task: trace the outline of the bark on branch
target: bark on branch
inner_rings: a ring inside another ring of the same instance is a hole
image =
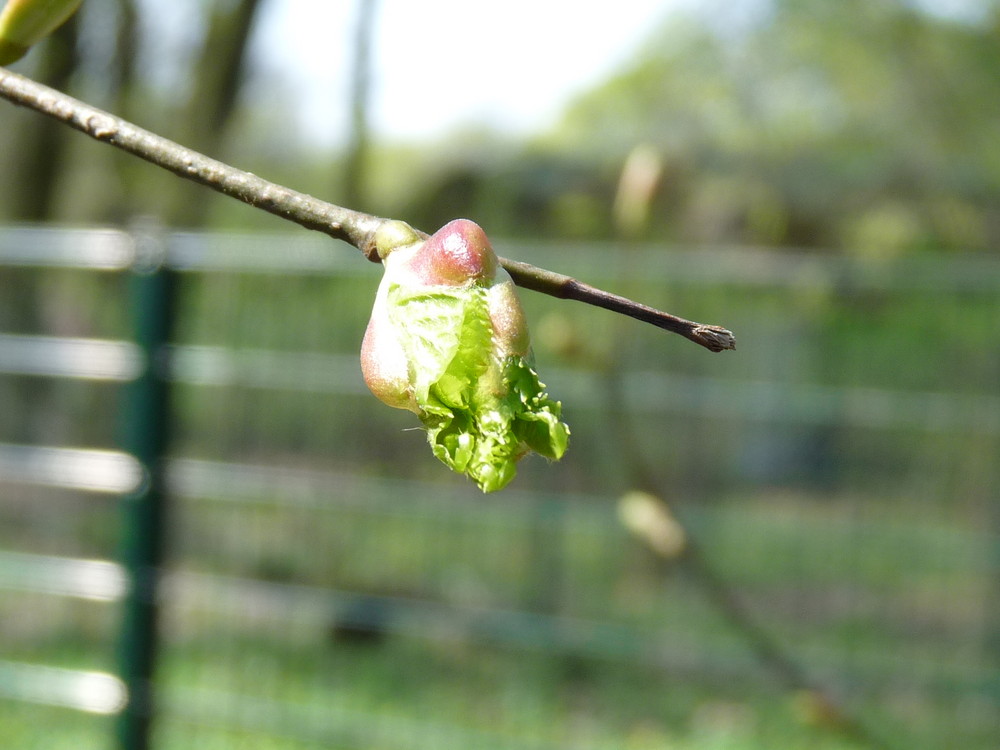
[[[20,75],[0,67],[0,97],[49,116],[95,139],[109,144],[180,176],[305,227],[351,243],[370,260],[378,261],[373,242],[374,232],[385,219],[331,204],[269,181],[206,156],[137,126],[129,122]],[[692,322],[588,285],[571,277],[501,257],[501,262],[519,286],[563,299],[572,299],[623,314],[679,334],[714,352],[735,348],[735,336],[725,328]]]

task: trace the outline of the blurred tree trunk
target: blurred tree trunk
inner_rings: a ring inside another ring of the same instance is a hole
[[[64,162],[69,131],[64,125],[48,118],[33,116],[24,122],[14,138],[11,151],[19,156],[11,165],[6,179],[7,185],[4,191],[5,214],[14,221],[43,221],[54,217],[57,212],[54,202],[60,170]],[[76,46],[78,25],[77,17],[73,16],[47,40],[39,45],[35,53],[41,55],[35,78],[58,90],[66,90],[77,62]]]
[[[200,55],[194,64],[194,85],[186,106],[180,114],[176,141],[215,158],[223,158],[224,139],[226,128],[232,116],[245,75],[246,65],[245,56],[260,0],[241,0],[237,4],[221,0],[214,4]],[[190,227],[204,225],[212,201],[183,181],[178,183],[166,202],[165,220],[171,225]]]
[[[130,121],[137,122],[136,102],[138,98],[137,64],[139,47],[139,15],[134,0],[117,0],[115,10],[116,27],[111,41],[113,48],[109,69],[108,90],[108,107],[110,111]],[[105,190],[106,201],[95,210],[94,217],[97,221],[121,225],[133,220],[137,212],[137,198],[140,192],[135,189],[135,170],[146,166],[136,164],[136,159],[128,154],[114,150],[105,157],[111,161],[117,182],[114,189]]]
[[[12,221],[42,222],[58,217],[58,207],[55,202],[68,143],[67,138],[73,136],[65,126],[51,119],[32,115],[22,119],[8,144],[15,157],[0,178],[0,188],[5,216]],[[60,415],[54,397],[55,390],[51,381],[38,378],[5,378],[0,389],[0,402],[4,403],[4,438],[33,443],[50,442],[59,429]],[[4,290],[4,317],[12,321],[17,331],[38,332],[44,329],[45,307],[44,287],[38,274],[5,268],[0,281]],[[76,49],[78,26],[75,15],[32,52],[40,57],[33,77],[57,89],[67,90],[77,61]]]
[[[136,80],[136,64],[138,56],[139,41],[138,37],[139,19],[134,0],[117,0],[118,14],[113,65],[111,73],[113,80],[109,82],[111,91],[111,99],[114,112],[129,120],[133,119],[132,104],[133,99],[132,94]]]
[[[377,12],[377,0],[357,0],[357,14],[353,44],[353,62],[350,100],[351,126],[345,159],[342,204],[361,210],[367,210],[365,201],[366,195],[365,176],[369,146],[368,106],[371,88],[371,50]]]

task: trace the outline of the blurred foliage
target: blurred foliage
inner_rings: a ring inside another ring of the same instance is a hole
[[[984,249],[996,245],[999,219],[995,197],[1000,186],[1000,158],[991,145],[1000,108],[1000,15],[992,3],[981,3],[981,18],[959,21],[929,14],[904,1],[874,3],[776,0],[743,28],[734,31],[703,15],[667,23],[624,70],[571,105],[561,125],[543,141],[556,152],[587,158],[607,168],[621,161],[634,143],[652,143],[664,154],[666,173],[652,230],[656,235],[686,241],[844,247],[864,253],[890,254],[919,249]]]
[[[685,242],[754,244],[839,249],[884,258],[915,251],[986,250],[995,246],[1000,228],[1000,153],[993,145],[1000,108],[1000,10],[994,0],[975,0],[950,6],[906,0],[823,2],[816,0],[774,0],[741,5],[720,14],[714,2],[684,15],[674,12],[618,72],[577,98],[554,128],[524,142],[484,129],[450,133],[438,143],[372,144],[365,209],[432,229],[457,216],[470,216],[497,235],[563,238],[607,238],[616,235],[611,206],[622,162],[634,146],[645,143],[661,155],[665,171],[652,205],[647,237]],[[319,152],[299,140],[288,113],[296,108],[285,81],[260,69],[247,54],[256,2],[197,2],[184,32],[150,30],[149,8],[129,0],[88,4],[81,17],[75,77],[64,81],[72,92],[235,164],[335,202],[344,188],[345,155]],[[122,220],[137,213],[159,216],[170,224],[276,228],[276,221],[103,148],[75,138],[54,187],[57,202],[32,202],[52,218],[67,220]],[[17,145],[31,134],[37,115],[7,110],[0,143],[6,159],[30,159],[31,150]],[[31,174],[46,174],[37,163],[29,169],[0,169],[1,189],[12,195],[24,193]],[[43,63],[69,31],[28,58],[26,71],[58,83]],[[14,200],[0,205],[0,219],[39,218]]]
[[[15,69],[155,131],[223,159],[227,157],[226,141],[248,66],[245,53],[260,2],[256,0],[211,0],[187,4],[184,14],[186,34],[169,33],[169,20],[136,0],[107,0],[85,4],[66,26],[41,44]],[[2,115],[5,126],[0,131],[0,150],[9,161],[0,163],[0,193],[18,198],[0,203],[0,220],[125,221],[137,215],[151,215],[177,225],[196,226],[204,223],[215,196],[191,190],[170,175],[158,174],[136,158],[98,148],[35,113],[8,108]],[[35,146],[50,128],[56,131],[44,145]],[[171,40],[175,47],[164,47],[163,37]]]

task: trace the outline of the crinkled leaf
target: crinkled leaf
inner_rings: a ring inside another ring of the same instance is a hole
[[[569,430],[560,420],[560,404],[547,397],[533,369],[519,356],[511,356],[502,362],[495,359],[486,290],[478,286],[413,291],[399,285],[391,287],[388,294],[390,318],[398,328],[410,366],[415,398],[435,456],[457,472],[468,474],[485,492],[501,489],[516,475],[516,462],[531,449],[551,459],[560,459],[567,447]]]
[[[413,290],[395,284],[388,291],[388,305],[390,320],[399,332],[411,369],[410,376],[418,406],[425,410],[434,410],[439,406],[466,406],[476,383],[488,369],[491,343],[491,330],[484,292],[479,288],[463,289],[437,288],[433,290]]]
[[[510,385],[511,399],[515,396],[519,399],[521,405],[516,411],[515,433],[532,450],[550,459],[557,460],[562,457],[568,446],[569,431],[567,426],[560,421],[561,411],[561,404],[549,398],[544,391],[544,384],[540,383],[536,372],[521,358],[510,358],[505,368],[504,379]]]

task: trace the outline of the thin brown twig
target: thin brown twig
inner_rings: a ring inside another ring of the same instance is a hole
[[[305,227],[350,243],[371,260],[378,261],[373,239],[376,230],[386,219],[331,204],[264,179],[206,156],[137,126],[130,122],[0,67],[0,97],[53,118],[95,139],[109,144],[180,176]],[[519,286],[562,299],[571,299],[626,315],[681,335],[713,352],[735,348],[735,336],[725,328],[693,322],[588,285],[570,277],[518,261],[501,258],[501,262]]]
[[[735,349],[735,336],[723,327],[693,322],[589,285],[569,276],[550,271],[522,262],[501,258],[501,263],[519,286],[559,298],[579,301],[629,316],[683,336],[714,352]]]

